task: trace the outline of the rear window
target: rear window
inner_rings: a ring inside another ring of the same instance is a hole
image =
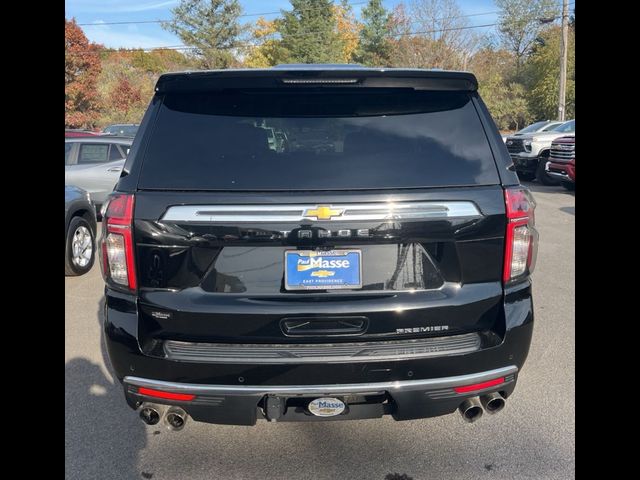
[[[119,145],[113,144],[112,143],[109,156],[109,160],[112,161],[119,160],[125,158],[119,149]]]
[[[109,144],[82,144],[80,147],[80,151],[78,159],[78,164],[99,163],[104,163],[108,161]]]
[[[275,91],[269,92],[231,91],[212,93],[166,94],[160,107],[143,162],[139,185],[141,189],[213,190],[315,190],[404,188],[455,185],[498,184],[499,178],[487,139],[469,92],[368,91],[363,89],[356,91]]]
[[[554,129],[555,132],[560,132],[564,133],[575,132],[575,120],[573,120],[565,123]]]
[[[540,121],[542,122],[537,122],[526,127],[517,132],[517,133],[522,134],[539,131],[538,130],[548,122],[545,121]]]
[[[65,165],[68,165],[70,162],[70,155],[72,148],[72,143],[65,143]]]

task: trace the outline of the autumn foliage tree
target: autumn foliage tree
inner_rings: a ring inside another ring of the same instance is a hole
[[[90,128],[94,126],[99,114],[99,97],[97,89],[97,80],[101,70],[101,65],[99,52],[101,47],[88,41],[81,28],[76,24],[75,19],[65,20],[65,127],[72,128]]]
[[[142,97],[141,93],[141,89],[139,86],[135,86],[125,77],[121,77],[115,85],[110,95],[110,99],[114,109],[120,114],[123,121],[129,121],[128,114],[136,104],[140,102]]]
[[[352,63],[359,44],[359,37],[362,26],[356,19],[352,8],[347,0],[343,0],[338,4],[333,6],[333,11],[336,23],[336,31],[342,43],[342,54],[340,60],[343,63]]]
[[[391,28],[395,38],[392,42],[391,62],[393,66],[401,66],[419,68],[439,68],[447,70],[466,70],[473,51],[478,44],[478,40],[469,28],[470,24],[455,0],[415,0],[406,6],[401,1],[393,10],[390,21]]]
[[[154,87],[160,74],[164,72],[186,70],[197,68],[198,59],[192,59],[177,51],[166,49],[159,49],[148,52],[141,50],[129,50],[105,51],[101,54],[102,68],[98,81],[98,88],[101,108],[98,123],[100,127],[114,123],[139,123],[154,93]]]
[[[251,29],[250,34],[251,38],[255,44],[249,48],[244,63],[244,67],[257,68],[265,68],[273,66],[284,61],[286,56],[286,51],[282,48],[281,40],[277,37],[279,20],[267,20],[263,17],[260,17]]]

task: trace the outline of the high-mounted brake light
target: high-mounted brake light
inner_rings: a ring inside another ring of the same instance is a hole
[[[521,187],[515,187],[505,189],[505,198],[507,222],[505,241],[505,248],[503,282],[506,283],[533,271],[536,261],[538,233],[534,227],[535,223],[535,202],[528,189]]]
[[[105,280],[109,279],[113,282],[133,290],[137,289],[137,284],[135,272],[133,239],[132,235],[134,200],[134,194],[117,194],[109,199],[102,224],[106,224],[106,231],[103,237],[102,245],[103,259],[103,273]]]
[[[358,82],[358,79],[354,78],[311,78],[307,79],[293,78],[284,78],[281,83],[290,84],[354,84]]]

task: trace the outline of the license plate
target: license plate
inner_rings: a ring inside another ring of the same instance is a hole
[[[293,250],[285,251],[285,290],[308,290],[319,289],[323,290],[336,289],[348,289],[361,288],[362,284],[361,277],[361,250],[344,250],[316,251]]]

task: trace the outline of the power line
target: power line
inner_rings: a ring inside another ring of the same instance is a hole
[[[150,24],[170,22],[172,20],[163,20],[157,19],[155,20],[123,21],[111,22],[87,23],[77,23],[78,26],[96,26],[119,25],[142,24]],[[478,13],[461,15],[457,16],[439,18],[438,20],[452,19],[491,15],[500,13],[502,11],[489,11]],[[282,10],[277,11],[242,14],[238,17],[248,17],[272,15],[282,13]],[[360,1],[347,4],[351,6],[363,5],[369,3],[366,1]],[[300,11],[309,11],[318,10],[314,8],[303,9]],[[575,4],[575,1],[568,4],[570,6]]]
[[[384,36],[395,38],[399,37],[417,35],[423,35],[435,33],[440,33],[478,28],[492,27],[498,25],[497,21],[496,23],[458,27],[411,32],[393,33],[389,33]],[[202,50],[202,47],[198,47],[182,45],[172,45],[168,46],[164,46],[140,48],[103,48],[98,51],[105,52],[132,52],[141,51],[146,52],[154,50],[174,50],[179,51]],[[238,42],[236,47],[217,48],[217,50],[232,50],[236,48],[247,47],[259,47],[263,42],[251,43],[253,42]],[[473,16],[485,15],[498,12],[487,12],[464,15],[457,17],[444,17],[436,20],[452,19]],[[326,33],[324,32],[317,31],[313,32],[300,32],[292,36],[310,36]],[[549,20],[554,21],[562,16],[554,16]],[[568,5],[574,5],[575,1],[568,3]],[[355,5],[359,3],[353,3],[349,5]],[[131,23],[142,23],[140,22],[128,22]],[[362,4],[369,2],[358,2]],[[90,24],[94,26],[99,24]]]
[[[202,50],[202,47],[198,47],[182,45],[175,45],[173,46],[164,46],[140,48],[102,48],[96,51],[103,52],[128,52],[160,50],[174,50],[178,51],[185,50]],[[451,31],[488,27],[497,25],[497,23],[492,23],[490,24],[476,25],[470,26],[421,31],[396,33],[390,33],[384,36],[393,37],[398,37],[416,35],[421,35],[433,33],[441,33]],[[260,46],[262,43],[240,42],[236,45],[239,47],[246,46],[253,47]],[[308,32],[302,33],[299,35],[312,35],[325,33],[323,32]],[[230,50],[237,47],[231,48],[227,47],[228,48],[216,48],[216,50]]]
[[[116,25],[143,24],[149,24],[170,22],[172,20],[143,20],[139,21],[129,21],[111,22],[89,23],[78,23],[77,26],[93,26]],[[478,16],[485,16],[500,13],[500,11],[489,11],[491,12],[486,12],[462,15],[458,16],[438,18],[437,20],[441,20],[463,18]],[[251,14],[240,15],[240,17],[255,16],[261,16],[282,13],[279,11],[277,12],[267,12]],[[351,6],[363,4],[368,2],[358,2],[351,4]]]
[[[496,26],[499,23],[491,23],[489,24],[475,25],[460,27],[456,27],[440,29],[410,32],[392,33],[384,35],[388,37],[399,37],[417,35],[424,35],[434,33],[441,33],[451,31],[455,31]],[[202,50],[202,47],[198,47],[182,45],[177,45],[173,46],[164,46],[140,48],[103,48],[98,50],[101,52],[129,52],[143,51],[145,52],[155,50]],[[237,47],[216,48],[216,50],[231,50],[234,48],[245,46],[256,47],[261,45],[261,43],[242,42],[238,42]],[[323,32],[308,32],[302,33],[299,35],[312,35],[325,33]],[[561,17],[553,17],[554,20]]]
[[[114,22],[86,23],[78,23],[77,26],[91,26],[114,25],[142,24],[170,22],[172,20],[159,20],[128,21]],[[238,17],[250,17],[272,15],[277,14],[281,14],[283,10],[278,10],[280,11],[276,11],[257,13],[251,13],[238,15]],[[347,5],[354,6],[363,5],[368,3],[368,1],[359,1],[357,2],[350,3]],[[303,11],[303,12],[320,10],[317,8],[310,8],[306,9],[301,9],[297,11]],[[340,4],[333,4],[337,6]],[[291,12],[290,10],[285,12]]]

